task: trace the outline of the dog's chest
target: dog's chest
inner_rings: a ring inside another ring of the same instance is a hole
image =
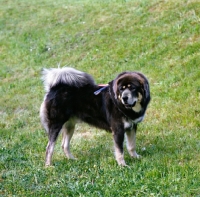
[[[138,118],[132,121],[136,124],[140,122],[143,121],[144,117],[144,116],[145,115],[141,116]]]
[[[127,130],[132,129],[134,124],[136,124],[142,121],[144,117],[145,116],[142,116],[134,120],[128,119],[123,118],[125,119],[123,119],[124,129]]]
[[[133,125],[133,122],[129,120],[125,119],[123,119],[124,128],[125,130],[130,129],[132,129]]]

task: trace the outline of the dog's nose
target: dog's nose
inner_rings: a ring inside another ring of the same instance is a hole
[[[121,98],[124,100],[122,101],[127,102],[128,98],[128,96],[125,96]]]

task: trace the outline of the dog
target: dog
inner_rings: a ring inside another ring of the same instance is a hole
[[[46,92],[45,96],[40,108],[40,116],[41,122],[48,135],[48,143],[46,149],[46,156],[45,165],[50,166],[56,140],[61,130],[63,134],[62,143],[63,150],[67,158],[74,159],[74,157],[70,151],[70,141],[74,132],[76,121],[81,120],[98,128],[103,129],[112,133],[114,141],[115,156],[117,163],[121,166],[126,166],[124,155],[123,146],[124,138],[126,137],[128,151],[131,157],[136,158],[140,157],[136,151],[136,134],[137,124],[143,120],[147,107],[150,101],[150,89],[148,80],[141,72],[122,72],[113,80],[103,87],[96,84],[92,76],[84,72],[68,67],[61,68],[43,69],[42,74],[42,78]]]

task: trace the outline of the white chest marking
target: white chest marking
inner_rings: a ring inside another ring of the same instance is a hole
[[[133,121],[129,121],[124,119],[123,121],[124,125],[124,129],[128,129],[131,128],[133,123],[131,122]]]
[[[125,131],[127,129],[131,129],[133,126],[133,124],[136,124],[140,122],[144,119],[144,115],[134,120],[129,119],[127,120],[128,119],[123,119],[124,127]]]
[[[142,121],[144,119],[144,115],[132,121],[135,123],[138,123]]]

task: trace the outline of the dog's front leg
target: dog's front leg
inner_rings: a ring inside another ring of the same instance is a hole
[[[119,128],[115,130],[113,130],[114,145],[115,151],[115,157],[117,161],[120,166],[126,166],[126,164],[124,158],[123,146],[124,138],[124,133],[123,129],[118,130],[120,129]]]
[[[137,154],[136,149],[136,134],[137,126],[136,124],[132,127],[134,128],[130,131],[126,131],[127,149],[131,157],[139,159],[141,156]]]

